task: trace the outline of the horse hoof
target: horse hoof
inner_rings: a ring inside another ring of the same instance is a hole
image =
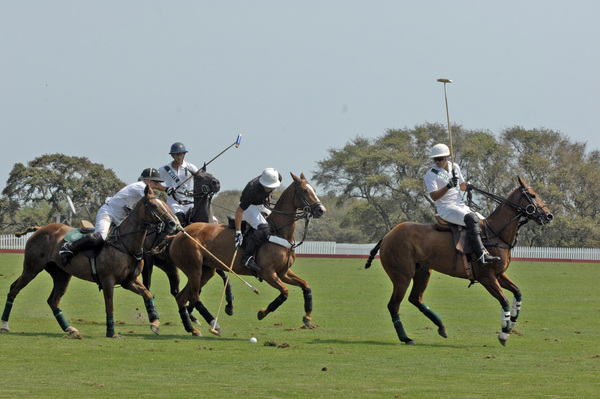
[[[158,319],[151,323],[150,327],[152,331],[153,332],[157,335],[159,335],[159,327],[160,323],[158,320]]]
[[[310,317],[306,316],[303,317],[303,322],[306,327],[310,327],[311,323],[311,321]]]
[[[503,345],[501,346],[506,346],[507,341],[510,335],[509,333],[501,332],[498,335],[499,342]]]
[[[9,329],[7,328],[2,328],[1,327],[0,332],[5,333],[9,333]]]
[[[115,333],[112,337],[112,338],[117,339],[122,339],[122,335],[118,333]]]
[[[445,327],[440,327],[438,330],[438,334],[444,338],[448,338],[447,331]]]
[[[262,320],[266,316],[265,309],[261,309],[258,313],[257,315],[258,319],[258,320]]]
[[[409,339],[403,342],[407,345],[416,345],[414,341],[415,340]]]
[[[79,331],[73,327],[68,327],[67,330],[64,331],[68,333],[68,334],[67,338],[72,339],[81,339],[83,338]]]
[[[228,304],[227,306],[226,304],[225,310],[226,314],[230,316],[232,316],[234,313],[233,309],[233,305]]]
[[[192,332],[192,336],[198,337],[202,337],[202,336],[201,332],[195,329]]]

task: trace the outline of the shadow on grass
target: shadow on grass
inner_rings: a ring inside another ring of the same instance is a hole
[[[397,342],[385,342],[369,340],[351,340],[329,339],[320,339],[307,343],[310,344],[360,344],[366,345],[387,346],[410,346],[438,348],[454,348],[456,349],[464,347],[462,345],[442,344],[418,343],[415,345],[407,345],[399,341]]]

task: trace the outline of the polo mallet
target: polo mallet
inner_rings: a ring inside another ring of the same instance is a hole
[[[205,169],[207,165],[208,165],[220,156],[230,148],[234,146],[238,149],[241,142],[241,134],[238,134],[238,135],[235,142],[226,148],[216,156],[208,162],[203,165],[202,169],[206,170]],[[183,185],[189,181],[193,176],[192,174],[190,177],[189,177],[185,180],[175,187],[175,191],[176,191]]]
[[[234,252],[232,260],[227,276],[227,278],[224,284],[224,287],[217,314],[215,320],[214,318],[214,323],[209,330],[209,332],[214,334],[215,335],[219,336],[221,335],[219,331],[214,328],[218,325],[218,319],[223,300],[225,296],[227,285],[229,281],[230,276],[236,257],[238,250],[239,246],[236,246],[236,248]]]
[[[451,129],[449,117],[448,100],[447,101],[446,84],[448,83],[452,83],[451,79],[444,78],[440,78],[436,80],[444,84],[444,91],[446,108],[449,137],[450,147],[450,151],[452,166],[452,173],[453,177],[455,176],[454,165],[453,149],[452,140]]]
[[[233,268],[228,266],[201,244],[184,230],[183,231],[184,235],[188,236],[192,241],[193,241],[204,251],[212,258],[216,261],[227,270],[234,275],[248,286],[251,290],[257,294],[261,294],[259,293],[261,292],[251,285],[245,280],[231,269]]]

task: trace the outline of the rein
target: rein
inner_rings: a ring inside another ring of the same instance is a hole
[[[471,207],[474,203],[472,199],[472,191],[475,191],[487,197],[500,204],[505,204],[507,205],[516,211],[516,216],[510,220],[497,232],[493,230],[487,221],[487,219],[484,220],[484,226],[486,230],[486,236],[489,240],[489,236],[487,233],[487,229],[491,230],[495,237],[497,237],[505,243],[507,247],[499,244],[491,243],[491,245],[508,249],[512,249],[516,245],[518,233],[516,234],[512,244],[507,242],[499,235],[516,220],[519,220],[517,231],[530,220],[532,219],[537,210],[538,212],[540,207],[534,199],[527,193],[528,187],[521,187],[519,188],[523,197],[527,199],[529,203],[526,207],[524,207],[505,198],[485,191],[471,185],[467,191],[468,206]]]
[[[265,205],[270,211],[285,216],[290,217],[291,221],[288,223],[278,227],[273,224],[269,218],[267,220],[273,228],[274,232],[277,232],[286,227],[295,224],[298,220],[304,219],[305,223],[303,235],[301,240],[298,244],[293,237],[291,241],[284,237],[283,237],[291,246],[290,251],[302,245],[307,235],[308,230],[308,226],[313,215],[312,207],[321,204],[317,202],[311,205],[298,189],[301,183],[294,183],[296,196],[301,200],[304,205],[302,209],[295,212],[285,212],[274,209],[270,202]]]
[[[143,246],[144,240],[141,243],[139,252],[133,252],[133,250],[127,247],[123,241],[123,237],[137,233],[144,232],[144,236],[146,236],[150,230],[159,233],[165,230],[165,223],[161,221],[157,223],[150,223],[136,217],[132,211],[128,216],[128,217],[139,225],[143,225],[143,228],[123,233],[121,231],[121,224],[115,228],[111,236],[111,240],[107,240],[106,244],[111,246],[120,251],[128,254],[134,258],[138,262],[142,261],[144,254]],[[158,197],[149,197],[144,199],[144,207],[147,207],[149,200],[157,198]],[[152,216],[160,220],[160,217],[152,211],[150,211]]]

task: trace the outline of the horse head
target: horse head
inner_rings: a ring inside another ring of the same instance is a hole
[[[154,195],[154,192],[150,186],[146,186],[144,193],[145,195],[136,205],[129,216],[136,215],[135,219],[140,222],[144,223],[148,228],[155,227],[157,231],[171,234],[182,229],[177,218],[164,201]]]
[[[194,178],[193,179],[194,182],[193,187],[194,193],[194,197],[201,197],[209,195],[214,195],[220,191],[220,181],[211,174],[201,169],[193,174]]]
[[[326,211],[326,209],[320,201],[313,187],[306,179],[302,172],[299,179],[294,174],[290,173],[294,181],[293,183],[295,190],[294,206],[298,209],[302,209],[304,213],[316,218],[322,217]]]
[[[534,220],[539,225],[543,225],[550,222],[553,218],[552,214],[544,203],[541,197],[518,176],[519,186],[517,190],[520,192],[520,197],[517,203],[521,207],[520,214],[530,220]]]

